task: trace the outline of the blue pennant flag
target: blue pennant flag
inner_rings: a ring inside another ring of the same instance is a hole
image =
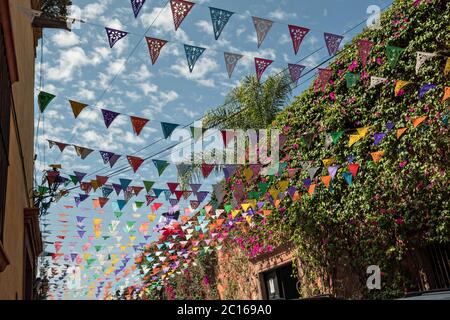
[[[133,11],[135,17],[136,19],[140,11],[146,0],[131,0],[131,3]]]
[[[120,211],[121,210],[122,210],[127,203],[127,202],[128,201],[124,200],[119,199],[118,201],[117,199],[117,203]]]
[[[345,180],[348,184],[350,186],[352,186],[352,173],[350,172],[345,172],[344,171],[343,176]]]
[[[233,12],[216,8],[210,7],[210,11],[212,22],[214,33],[215,38],[217,41],[219,37],[224,28],[233,14]]]
[[[152,189],[155,194],[156,198],[157,196],[157,199],[164,190],[162,189],[156,189],[154,188]]]
[[[165,196],[165,200],[167,201],[169,200],[172,193],[170,190],[166,189],[164,191]]]
[[[152,159],[154,160],[152,160],[158,171],[159,177],[162,174],[169,164],[170,163],[164,160]]]
[[[198,59],[202,54],[205,50],[205,48],[187,45],[185,44],[184,46],[187,60],[189,68],[190,73],[192,73],[194,66]]]
[[[114,190],[112,186],[103,186],[102,189],[102,193],[104,198],[107,198]]]
[[[119,180],[120,182],[120,186],[121,184],[122,190],[124,190],[125,191],[130,184],[132,180],[130,179],[126,179],[120,178]]]
[[[167,139],[179,125],[177,124],[171,123],[161,122],[161,125],[163,133],[165,139]]]

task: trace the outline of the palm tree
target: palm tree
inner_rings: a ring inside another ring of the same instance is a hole
[[[206,113],[203,122],[203,127],[207,128],[228,129],[260,129],[268,127],[282,107],[287,103],[291,93],[291,80],[287,75],[283,74],[280,76],[269,76],[265,83],[260,83],[255,76],[246,76],[240,85],[232,90],[226,97],[223,105]]]

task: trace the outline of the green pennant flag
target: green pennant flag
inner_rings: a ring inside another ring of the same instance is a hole
[[[201,215],[206,215],[206,211],[205,208],[203,208],[199,211]]]
[[[394,46],[387,46],[386,48],[386,52],[389,66],[393,69],[396,65],[400,56],[405,49],[403,48],[398,47]]]
[[[135,234],[136,232],[136,230],[130,230],[129,232],[129,236],[130,234],[131,236]]]
[[[110,238],[110,236],[103,236],[103,239],[106,240]]]
[[[92,263],[96,261],[96,259],[94,258],[90,258],[86,260],[86,261],[89,267],[90,266],[91,266]]]
[[[280,163],[279,166],[278,174],[281,175],[286,169],[288,165],[288,163],[284,162],[282,163]]]
[[[38,189],[39,194],[41,194],[41,195],[46,193],[49,189],[48,187],[43,186],[39,186]]]
[[[264,194],[264,192],[265,194],[268,188],[268,183],[259,182],[258,185],[259,190],[260,188],[260,192]]]
[[[225,211],[228,213],[230,213],[232,209],[232,205],[228,204],[227,203],[224,207]]]
[[[46,108],[49,104],[55,97],[55,95],[42,91],[38,94],[38,102],[39,108],[41,113],[43,113]]]
[[[74,175],[69,175],[70,179],[75,186],[78,182],[79,184],[79,180],[78,177],[77,177]]]
[[[177,124],[171,123],[161,122],[161,125],[163,133],[165,139],[167,139],[172,133],[179,125]]]
[[[147,192],[148,193],[149,193],[151,189],[155,182],[153,181],[145,181],[144,179],[143,183]]]
[[[136,200],[135,205],[137,209],[141,208],[144,202],[138,201],[137,202]]]
[[[344,131],[340,131],[336,132],[331,132],[330,134],[332,138],[333,144],[336,144],[339,139],[341,138],[344,133]]]
[[[169,164],[169,162],[162,160],[152,159],[154,160],[152,160],[157,169],[159,176],[162,174]]]
[[[118,220],[123,214],[123,212],[117,211],[115,212],[114,213],[115,216]]]
[[[98,245],[94,246],[94,247],[97,253],[98,252],[102,249],[102,246],[101,245]]]
[[[346,83],[347,89],[349,89],[355,85],[359,80],[360,79],[360,75],[356,73],[346,73],[345,76]]]
[[[136,222],[134,221],[127,221],[126,223],[129,229],[131,229],[133,227]]]

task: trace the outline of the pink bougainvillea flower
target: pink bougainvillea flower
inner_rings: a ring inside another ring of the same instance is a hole
[[[356,60],[353,60],[349,67],[348,68],[349,71],[353,71],[357,68],[358,64]]]
[[[333,101],[335,101],[336,97],[334,92],[331,92],[329,95],[330,99]]]

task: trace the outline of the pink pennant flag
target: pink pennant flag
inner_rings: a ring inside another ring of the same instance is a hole
[[[151,58],[152,64],[153,65],[155,64],[159,56],[160,52],[162,48],[167,42],[166,40],[158,39],[154,38],[146,37],[149,53]]]
[[[305,66],[297,64],[288,64],[288,68],[291,78],[291,80],[293,83],[297,83],[302,73],[305,68]]]
[[[135,173],[144,161],[145,160],[139,157],[133,156],[127,156],[127,160]]]
[[[332,75],[332,70],[330,69],[323,69],[319,68],[318,71],[319,75],[317,81],[316,79],[315,91],[317,92],[319,86],[321,91],[325,91],[326,88]]]
[[[258,81],[260,81],[262,75],[269,65],[270,66],[273,62],[273,60],[266,59],[260,58],[254,58],[255,62],[255,65],[256,73]]]
[[[297,54],[300,46],[304,38],[310,30],[310,29],[298,26],[292,25],[288,25],[289,30],[293,44],[294,52],[296,56]]]
[[[177,30],[186,16],[187,16],[192,8],[195,4],[195,3],[183,0],[171,0],[170,2],[175,28],[175,30]]]
[[[366,66],[368,57],[369,57],[370,51],[373,45],[373,42],[364,39],[360,39],[357,43],[359,56],[361,60],[363,66]]]

